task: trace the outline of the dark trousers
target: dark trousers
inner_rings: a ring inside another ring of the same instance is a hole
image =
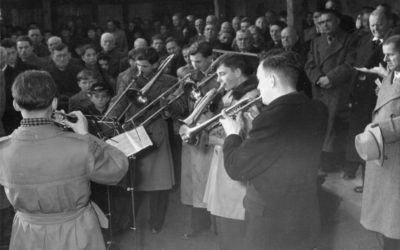
[[[218,237],[219,243],[219,250],[244,250],[245,223],[243,220],[238,220],[226,218],[218,216],[215,216]]]
[[[191,212],[191,229],[193,233],[195,233],[208,230],[210,229],[211,221],[211,216],[209,212],[204,208],[200,208],[192,207]]]
[[[137,215],[139,208],[143,202],[145,196],[148,195],[149,199],[150,215],[150,225],[151,229],[154,229],[158,231],[161,230],[162,226],[163,226],[168,205],[169,195],[169,190],[161,190],[157,191],[150,191],[146,192],[140,191],[136,192],[135,197],[135,211]]]
[[[4,246],[8,246],[11,236],[12,226],[14,215],[14,211],[12,206],[2,209],[0,209],[0,247]]]
[[[400,240],[396,239],[386,238],[388,237],[383,237],[384,239],[383,250],[400,250]]]

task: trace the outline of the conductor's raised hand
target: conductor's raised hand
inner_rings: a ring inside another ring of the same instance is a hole
[[[375,74],[383,78],[384,78],[389,75],[389,71],[380,63],[378,67],[369,68],[369,69],[365,67],[359,68],[361,67],[354,67],[355,70],[366,73]]]
[[[78,119],[77,120],[76,122],[72,122],[67,120],[65,120],[65,124],[72,129],[75,133],[83,135],[86,135],[88,132],[88,123],[86,118],[82,113],[81,111],[74,111],[68,114],[74,116]]]
[[[222,116],[220,120],[219,120],[224,129],[227,136],[233,134],[239,135],[242,129],[243,125],[243,120],[242,115],[240,112],[236,117],[236,119],[234,119],[230,117],[226,114],[225,110],[222,110],[221,115],[222,113]]]

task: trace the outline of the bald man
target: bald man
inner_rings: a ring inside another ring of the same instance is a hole
[[[148,44],[146,40],[142,38],[137,38],[134,42],[134,49],[143,48],[144,48],[148,47]]]
[[[296,31],[293,27],[285,27],[281,32],[281,40],[283,48],[288,51],[289,49],[289,51],[293,50],[295,45],[298,44],[299,39],[298,35]]]
[[[100,42],[102,50],[99,54],[99,56],[102,55],[106,55],[110,57],[109,66],[109,74],[115,79],[122,70],[120,64],[121,60],[126,59],[127,55],[119,50],[115,45],[115,39],[113,34],[107,32],[102,34]]]

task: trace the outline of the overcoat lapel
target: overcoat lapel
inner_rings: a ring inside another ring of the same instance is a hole
[[[378,110],[383,106],[394,99],[400,98],[400,88],[393,88],[393,83],[392,85],[394,75],[393,71],[389,76],[384,79],[380,90],[381,93],[378,97],[376,105],[374,112]]]
[[[346,40],[346,37],[342,31],[339,31],[336,36],[335,39],[332,40],[331,44],[328,44],[327,37],[326,35],[320,37],[321,41],[322,41],[319,46],[319,50],[321,57],[321,65],[328,59],[332,56],[337,55],[337,52],[343,48]]]

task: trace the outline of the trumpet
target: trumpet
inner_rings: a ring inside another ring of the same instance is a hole
[[[186,125],[182,125],[179,130],[179,133],[183,141],[188,142],[190,141],[198,134],[203,130],[210,126],[214,127],[220,124],[218,120],[222,117],[222,112],[208,120],[198,125],[191,128],[190,127]],[[240,112],[241,111],[246,110],[261,100],[261,96],[254,98],[248,98],[241,100],[232,106],[226,109],[225,111],[229,116],[233,116]]]
[[[214,88],[208,91],[204,96],[204,97],[199,100],[195,108],[189,116],[183,120],[178,120],[182,123],[188,126],[192,126],[203,112],[215,98],[218,94],[223,93],[221,92],[225,89],[224,88],[222,84],[221,85],[218,89]]]
[[[206,86],[207,83],[217,77],[217,73],[215,72],[215,68],[220,64],[222,60],[223,60],[230,55],[228,54],[223,54],[216,59],[215,59],[207,69],[205,73],[206,77],[201,81],[197,84],[193,83],[189,83],[185,85],[185,93],[189,93],[190,98],[197,101],[201,99],[203,96],[201,90],[202,87]],[[210,73],[213,72],[215,73]]]
[[[170,55],[163,61],[154,77],[142,88],[140,90],[138,89],[128,89],[127,92],[127,96],[130,100],[135,106],[140,106],[145,105],[148,103],[148,99],[146,95],[146,94],[151,88],[157,80],[161,75],[167,66],[172,62],[174,55]]]
[[[184,88],[184,92],[187,93],[192,100],[196,100],[196,101],[202,98],[203,96],[200,89],[204,86],[210,81],[217,77],[217,73],[212,73],[212,74],[205,78],[197,84],[192,82],[189,82],[185,84]]]
[[[67,114],[61,111],[55,110],[54,110],[51,116],[51,120],[57,124],[62,126],[66,126],[65,125],[64,121],[68,121],[72,123],[73,123],[77,122],[78,118],[74,115],[70,114]]]

